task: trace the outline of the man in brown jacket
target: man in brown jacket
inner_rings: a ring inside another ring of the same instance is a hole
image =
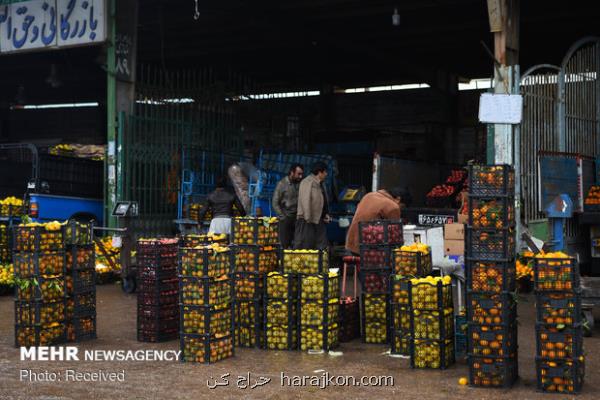
[[[328,243],[325,224],[329,222],[327,199],[322,183],[327,177],[327,167],[323,162],[318,162],[313,166],[311,175],[308,176],[300,183],[298,195],[297,218],[294,237],[294,249],[324,249],[328,247]]]
[[[358,205],[347,235],[345,248],[355,254],[359,254],[359,222],[371,221],[381,219],[396,220],[400,220],[401,209],[400,205],[403,199],[403,192],[399,189],[387,190],[384,189],[366,194],[362,199]]]

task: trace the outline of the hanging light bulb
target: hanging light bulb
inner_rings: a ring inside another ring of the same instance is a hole
[[[393,26],[400,26],[400,15],[397,8],[394,8],[394,11],[392,17],[392,22]]]

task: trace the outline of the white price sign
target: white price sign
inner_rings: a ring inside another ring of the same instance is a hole
[[[521,95],[495,94],[489,93],[485,93],[480,96],[479,111],[479,121],[483,123],[510,124],[517,124],[521,123],[523,106],[523,100]]]

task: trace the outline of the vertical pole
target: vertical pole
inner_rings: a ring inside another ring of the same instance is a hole
[[[116,63],[115,45],[116,33],[116,0],[108,0],[108,37],[107,60],[107,150],[105,161],[105,182],[104,217],[105,225],[112,227],[116,227],[116,220],[110,216],[116,200],[116,175],[115,154],[116,108],[116,75],[115,71]]]

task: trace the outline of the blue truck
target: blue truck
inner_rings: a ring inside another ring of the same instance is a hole
[[[104,162],[82,158],[59,156],[45,153],[33,144],[0,144],[0,197],[14,196],[24,199],[25,210],[32,220],[38,222],[44,222],[56,220],[61,221],[72,219],[88,221],[95,221],[96,225],[103,225],[103,196]]]

